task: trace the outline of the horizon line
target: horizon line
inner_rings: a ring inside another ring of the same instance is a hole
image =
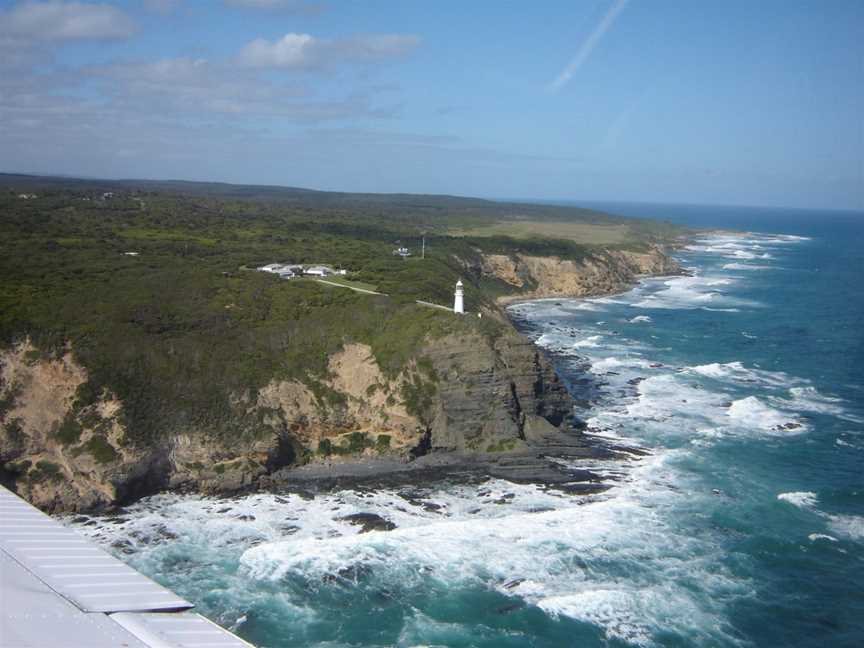
[[[125,177],[92,176],[53,172],[32,172],[0,170],[0,175],[16,175],[33,177],[93,181],[122,182],[180,182],[204,184],[220,184],[236,186],[261,187],[272,187],[326,193],[381,195],[423,195],[483,200],[502,203],[506,202],[541,205],[545,204],[566,207],[579,207],[578,203],[673,206],[747,208],[756,209],[783,209],[804,211],[816,210],[846,212],[856,214],[864,214],[864,207],[795,206],[774,204],[753,204],[716,202],[710,203],[697,203],[685,201],[675,202],[662,202],[651,200],[637,200],[552,197],[554,198],[528,197],[512,197],[450,193],[407,191],[365,191],[338,189],[325,189],[286,184],[241,182],[211,179],[207,180],[194,180],[179,178]]]

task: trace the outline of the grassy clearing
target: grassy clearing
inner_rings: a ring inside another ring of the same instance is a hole
[[[590,245],[607,245],[624,243],[634,238],[630,228],[627,224],[601,224],[569,222],[520,221],[501,221],[488,225],[464,229],[454,229],[449,232],[454,236],[467,237],[491,237],[502,236],[520,240],[538,238],[563,239]]]

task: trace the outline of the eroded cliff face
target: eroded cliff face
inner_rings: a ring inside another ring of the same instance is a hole
[[[324,393],[317,396],[309,386],[296,381],[272,381],[259,392],[255,406],[268,412],[266,420],[271,426],[288,430],[294,442],[308,453],[319,452],[322,441],[326,440],[337,455],[342,447],[350,448],[353,440],[353,449],[368,454],[384,452],[408,453],[419,443],[425,431],[423,424],[417,414],[409,413],[402,393],[419,370],[413,364],[393,379],[388,379],[380,370],[368,345],[349,344],[330,358],[328,366],[329,379],[322,382]],[[365,436],[358,440],[357,433]]]
[[[0,436],[0,470],[5,482],[15,485],[21,495],[36,505],[49,510],[91,508],[117,500],[123,484],[140,476],[149,469],[146,454],[126,445],[121,403],[106,393],[74,414],[77,390],[87,381],[87,373],[74,359],[70,349],[60,357],[43,357],[28,341],[0,354],[0,391],[2,432]]]
[[[497,453],[521,449],[537,425],[558,426],[571,415],[573,404],[546,357],[510,328],[493,340],[476,333],[432,339],[398,375],[387,377],[380,369],[368,345],[348,344],[330,358],[326,379],[306,383],[274,379],[255,393],[234,394],[229,397],[240,421],[258,420],[257,426],[236,429],[236,434],[215,437],[206,430],[185,429],[145,441],[128,439],[123,403],[107,391],[85,400],[80,394],[88,375],[69,348],[61,357],[41,355],[28,341],[0,353],[0,478],[37,506],[50,511],[71,511],[103,508],[166,488],[189,488],[204,492],[228,492],[254,485],[263,477],[287,466],[382,455],[407,459],[426,452]]]
[[[638,277],[648,275],[681,274],[681,267],[659,247],[652,247],[644,252],[609,250],[600,253],[595,253],[577,261],[562,259],[558,257],[543,257],[520,254],[512,255],[483,255],[481,266],[474,269],[484,276],[493,277],[520,289],[519,295],[500,298],[502,302],[523,299],[569,296],[573,297],[599,295],[622,291],[631,286]]]
[[[477,335],[443,338],[431,343],[427,350],[439,377],[439,393],[430,423],[430,444],[433,449],[466,452],[500,452],[518,449],[526,445],[526,425],[539,418],[556,427],[568,421],[573,413],[573,401],[548,359],[539,349],[514,332],[508,332],[490,344]]]

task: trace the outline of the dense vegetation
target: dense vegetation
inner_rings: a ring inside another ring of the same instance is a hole
[[[446,312],[416,305],[416,299],[449,305],[457,278],[466,279],[466,300],[471,310],[494,309],[494,296],[513,289],[502,282],[480,280],[465,269],[478,261],[479,251],[510,253],[521,251],[577,258],[591,249],[569,240],[516,240],[505,237],[455,237],[447,234],[454,222],[506,216],[510,207],[469,199],[424,197],[373,197],[266,188],[251,196],[229,185],[165,185],[56,180],[0,175],[0,344],[5,346],[29,336],[41,353],[59,353],[71,343],[79,360],[88,368],[89,380],[79,391],[76,407],[83,408],[107,388],[122,399],[132,443],[163,433],[166,422],[222,433],[238,423],[228,394],[251,394],[274,377],[295,378],[309,384],[322,400],[332,396],[321,384],[329,356],[349,340],[369,344],[383,371],[395,375],[417,352],[423,338],[474,327],[490,337],[500,333],[496,319],[456,318]],[[387,296],[373,296],[308,280],[283,281],[251,268],[272,261],[327,264],[352,270],[352,278],[374,286]],[[402,259],[391,254],[397,243],[417,249],[421,232],[426,233],[427,257]],[[60,438],[75,441],[78,431],[71,422],[58,431]],[[420,382],[409,395],[419,408],[427,397]],[[604,220],[598,213],[572,209],[570,216]],[[643,239],[663,235],[662,228],[645,234]],[[256,421],[244,421],[244,429],[255,430]],[[18,197],[24,191],[36,193],[36,199]]]

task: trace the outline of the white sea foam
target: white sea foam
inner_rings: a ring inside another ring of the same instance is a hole
[[[807,491],[798,491],[796,492],[791,492],[781,493],[777,495],[777,499],[788,503],[800,508],[810,509],[815,507],[818,501],[818,497],[815,493]]]
[[[234,612],[225,622],[235,625],[260,596],[278,607],[277,613],[299,627],[316,619],[317,610],[309,609],[311,593],[331,587],[330,596],[360,597],[384,590],[396,597],[438,585],[449,589],[486,588],[521,600],[554,616],[567,616],[598,626],[608,639],[650,646],[671,629],[704,644],[726,644],[723,598],[751,595],[749,585],[726,572],[721,545],[671,526],[668,512],[692,500],[674,465],[675,452],[660,452],[637,462],[610,491],[586,506],[584,497],[566,496],[534,486],[491,480],[481,485],[429,488],[415,501],[389,489],[370,492],[349,490],[305,499],[296,495],[256,494],[228,500],[191,496],[163,495],[145,499],[114,518],[78,519],[78,529],[106,546],[133,547],[132,563],[169,584],[188,587],[190,579],[219,590],[220,603]],[[432,628],[420,611],[406,618],[403,636],[411,643],[445,637],[460,628]],[[360,511],[380,515],[398,525],[393,531],[364,533],[341,518]],[[178,571],[176,556],[190,557]],[[219,571],[224,563],[241,566]],[[621,580],[618,569],[626,570],[627,580]]]
[[[817,509],[818,498],[815,493],[809,492],[790,492],[777,495],[778,500],[784,501],[800,508],[812,511],[825,519],[831,532],[846,539],[856,541],[864,540],[864,516],[825,513]],[[837,541],[834,537],[822,534],[810,534],[809,539],[826,539]]]
[[[603,310],[597,304],[587,301],[580,301],[569,307],[574,310],[590,311],[597,312]]]
[[[787,407],[799,411],[819,413],[844,418],[846,411],[842,404],[844,400],[822,394],[814,386],[799,386],[788,389],[790,398],[771,398],[772,402],[782,407]]]
[[[632,369],[649,369],[653,363],[647,360],[640,358],[621,358],[613,356],[591,361],[591,368],[592,372],[599,374],[614,370],[625,368]]]
[[[722,269],[731,270],[743,270],[747,271],[754,270],[763,270],[770,269],[772,266],[755,264],[735,263],[727,263],[722,266]]]
[[[829,522],[828,526],[836,534],[851,540],[864,540],[864,517],[851,515],[828,515]]]
[[[727,363],[712,363],[688,367],[687,371],[724,382],[750,383],[765,387],[778,388],[787,388],[793,386],[803,387],[807,385],[807,381],[789,375],[784,372],[776,372],[754,368],[746,367],[739,360]]]
[[[646,315],[640,315],[634,317],[627,321],[631,322],[629,323],[634,323],[645,322],[647,323],[652,321],[651,317]]]
[[[846,447],[856,449],[861,449],[860,447],[841,438],[837,438],[835,441],[835,444],[842,447]]]
[[[808,427],[795,415],[771,407],[755,396],[750,396],[733,401],[728,410],[728,416],[737,424],[752,429],[774,434],[798,434],[808,431]]]
[[[631,305],[638,308],[657,309],[692,309],[709,307],[718,309],[723,308],[728,309],[745,306],[757,307],[758,303],[733,297],[724,293],[719,289],[734,282],[733,278],[695,274],[691,276],[675,277],[662,280],[653,280],[646,282],[644,290],[631,292],[632,297],[636,300]],[[654,290],[659,286],[660,290]]]
[[[573,344],[573,348],[596,348],[601,346],[603,340],[602,336],[598,335],[593,335],[578,341]]]
[[[832,542],[837,542],[837,539],[829,535],[817,533],[813,533],[808,535],[808,539],[811,541],[826,540]]]

